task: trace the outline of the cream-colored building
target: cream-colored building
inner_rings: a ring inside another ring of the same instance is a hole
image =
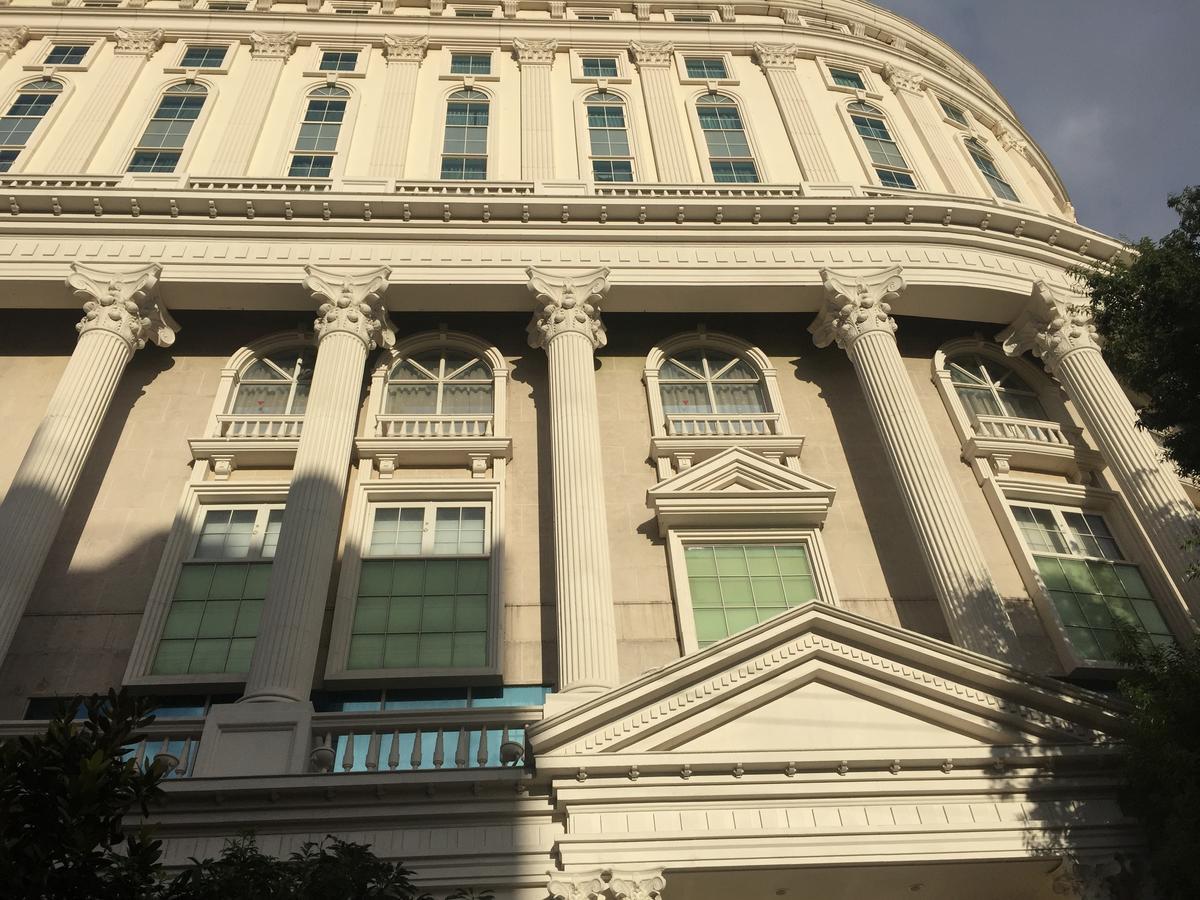
[[[1118,622],[1165,642],[1191,634],[1200,599],[1180,546],[1198,514],[1107,368],[1070,269],[1122,253],[1119,243],[1078,223],[1059,177],[985,76],[938,38],[862,0],[719,3],[532,0],[5,0],[0,8],[0,347],[0,713],[3,735],[31,730],[56,698],[122,684],[161,697],[161,716],[135,752],[172,760],[167,803],[154,811],[172,864],[219,851],[223,838],[249,825],[272,853],[334,830],[405,862],[433,892],[490,887],[502,898],[1033,898],[1110,896],[1139,846],[1116,801],[1121,711],[1109,697]]]

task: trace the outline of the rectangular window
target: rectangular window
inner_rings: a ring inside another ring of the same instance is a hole
[[[843,87],[859,90],[866,90],[865,83],[860,73],[849,70],[837,68],[830,68],[830,74],[834,84]]]
[[[80,65],[88,52],[90,45],[77,45],[55,44],[45,58],[44,64],[57,66],[66,65]]]
[[[882,186],[910,190],[916,189],[916,185],[914,180],[911,175],[905,172],[876,168],[876,173]]]
[[[119,0],[83,0],[81,5],[86,8],[96,8],[109,9],[118,8],[119,4]]]
[[[714,21],[711,13],[681,13],[674,14],[672,18],[674,22],[678,23],[695,24],[710,24]]]
[[[247,3],[243,2],[231,2],[231,0],[211,0],[206,7],[212,11],[245,11],[247,8]]]
[[[1119,629],[1126,627],[1142,634],[1157,645],[1173,644],[1173,637],[1136,564],[1126,561],[1102,516],[1077,510],[1013,505],[1011,509],[1072,646],[1082,659],[1093,661],[1113,661],[1120,652]]]
[[[491,75],[491,54],[483,54],[453,53],[451,59],[450,74],[473,75]]]
[[[575,19],[582,21],[610,21],[612,18],[612,13],[592,12],[576,13]]]
[[[818,595],[806,547],[800,544],[720,544],[713,546],[686,546],[685,559],[698,644],[702,648],[754,626],[791,608],[817,599]]]
[[[939,98],[939,104],[945,116],[957,124],[963,127],[969,127],[969,124],[963,111],[952,104]]]
[[[282,507],[256,507],[207,509],[192,556],[184,561],[172,598],[166,622],[151,669],[153,675],[244,673],[248,671],[283,513]]]
[[[476,18],[493,18],[493,11],[489,9],[469,8],[460,8],[455,10],[455,17]]]
[[[357,601],[351,631],[347,669],[473,668],[487,666],[489,609],[490,553],[487,506],[430,503],[419,505],[378,506],[374,513],[369,547],[362,564]]]
[[[627,160],[593,160],[592,165],[594,182],[633,182],[632,162]]]
[[[684,60],[688,79],[720,80],[729,78],[724,59],[719,57],[689,57]]]
[[[20,151],[9,149],[7,150],[0,150],[0,172],[8,172],[18,156]]]
[[[582,69],[584,77],[593,78],[617,78],[619,73],[617,59],[612,57],[583,57],[582,62]]]
[[[760,180],[754,163],[749,161],[735,162],[712,160],[711,164],[714,181],[718,183],[756,183]]]
[[[224,62],[227,51],[226,46],[188,45],[180,65],[184,68],[220,68]]]
[[[356,69],[359,55],[359,51],[341,50],[326,50],[322,54],[318,69],[321,71],[350,72]]]

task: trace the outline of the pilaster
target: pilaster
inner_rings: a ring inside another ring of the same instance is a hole
[[[250,35],[252,57],[249,71],[236,98],[229,122],[233,123],[223,134],[212,164],[214,174],[222,176],[239,176],[245,174],[260,133],[258,128],[238,127],[237,123],[264,122],[285,64],[295,46],[296,33],[277,33],[255,32]]]
[[[529,345],[546,349],[549,369],[555,571],[560,693],[587,695],[617,686],[618,678],[615,619],[600,444],[600,429],[594,370],[594,351],[607,341],[598,305],[608,289],[608,269],[599,269],[574,275],[557,275],[529,268],[529,289],[536,296],[537,309],[529,326]]]
[[[428,38],[424,36],[414,38],[386,35],[383,40],[387,68],[384,75],[382,100],[380,107],[369,173],[374,177],[399,178],[404,177],[404,165],[409,143],[419,70],[427,50]]]
[[[973,177],[967,167],[967,162],[963,148],[953,139],[940,111],[934,107],[937,101],[927,90],[923,76],[897,67],[889,63],[885,65],[883,72],[884,79],[896,94],[902,106],[913,123],[921,141],[940,176],[947,191],[966,196],[980,196],[983,192],[977,178]]]
[[[1025,310],[1014,324],[997,336],[1009,356],[1018,356],[1028,350],[1041,359],[1047,370],[1061,382],[1105,459],[1112,474],[1194,617],[1200,619],[1200,580],[1188,577],[1188,570],[1195,562],[1195,553],[1183,547],[1200,529],[1200,520],[1175,471],[1151,436],[1137,425],[1138,414],[1101,355],[1102,341],[1093,322],[1091,307],[1084,298],[1067,295],[1042,282],[1036,282]]]
[[[906,371],[895,340],[896,325],[889,304],[906,289],[900,267],[866,275],[821,270],[825,291],[824,305],[809,329],[818,348],[836,342],[850,357],[898,487],[925,564],[954,641],[962,647],[1010,662],[1019,661],[1015,633],[989,576],[984,557]]]
[[[674,78],[672,70],[674,46],[668,42],[647,42],[635,41],[629,46],[638,68],[645,101],[658,180],[667,183],[688,183],[696,181],[696,173],[686,149],[689,144],[685,137],[680,118],[680,104],[674,90]]]
[[[83,105],[84,114],[73,123],[70,134],[58,143],[58,149],[47,165],[48,171],[66,174],[85,173],[101,141],[108,131],[146,62],[160,48],[163,38],[163,30],[118,29],[114,34],[114,56],[99,79],[99,83]]]
[[[756,43],[753,49],[775,98],[804,179],[811,182],[837,182],[836,167],[821,135],[815,119],[805,97],[795,63],[798,46],[793,44],[769,44]]]
[[[166,348],[173,343],[178,326],[154,295],[161,267],[154,264],[130,270],[116,271],[75,264],[66,283],[84,303],[84,317],[77,326],[80,337],[25,455],[0,506],[0,663],[4,659],[55,537],[65,511],[129,360],[148,340]]]
[[[548,181],[554,178],[553,124],[552,117],[551,72],[557,45],[556,40],[530,40],[515,38],[514,44],[521,73],[521,123],[522,145],[521,167],[523,180]]]

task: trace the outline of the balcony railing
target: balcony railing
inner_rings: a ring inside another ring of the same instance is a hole
[[[492,437],[494,433],[493,415],[489,414],[459,415],[384,415],[376,415],[376,436],[386,438],[432,438]]]
[[[770,413],[750,413],[746,414],[698,415],[670,414],[666,417],[667,433],[671,436],[724,436],[779,435],[779,415]]]
[[[1023,440],[1069,448],[1073,445],[1059,424],[1051,421],[976,414],[971,417],[977,435],[990,438]]]
[[[298,438],[302,431],[303,415],[285,415],[221,414],[216,417],[218,425],[216,437],[245,440]]]
[[[313,729],[314,742],[310,758],[313,772],[332,774],[363,772],[388,772],[515,768],[522,765],[526,755],[525,732],[527,725],[542,718],[542,708],[529,707],[517,709],[479,709],[444,711],[436,716],[414,711],[362,714],[328,713],[314,716]]]
[[[134,761],[139,768],[146,770],[157,763],[164,771],[164,777],[168,779],[186,778],[192,776],[198,752],[204,722],[198,719],[186,722],[166,720],[152,723],[145,728],[126,749],[123,758]],[[44,733],[47,723],[41,720],[0,722],[0,741]]]

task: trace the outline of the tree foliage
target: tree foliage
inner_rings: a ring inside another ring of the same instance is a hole
[[[1162,434],[1166,451],[1185,476],[1200,477],[1200,352],[1200,187],[1191,187],[1167,201],[1180,217],[1180,225],[1157,242],[1145,237],[1133,247],[1137,253],[1130,262],[1117,261],[1080,272],[1093,298],[1096,324],[1106,341],[1105,356],[1110,365],[1129,387],[1148,399],[1140,414],[1142,424]]]

